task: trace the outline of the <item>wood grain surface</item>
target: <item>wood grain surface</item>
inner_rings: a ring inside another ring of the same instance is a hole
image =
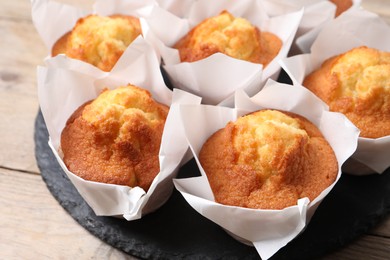
[[[0,179],[0,259],[135,259],[104,243],[90,234],[70,217],[50,194],[41,178],[36,162],[34,152],[34,123],[39,105],[36,86],[36,66],[40,64],[47,54],[47,50],[36,32],[31,20],[31,11],[30,0],[0,0]],[[325,259],[390,259],[390,215],[382,223],[345,247],[322,258]],[[361,3],[364,8],[377,12],[390,22],[390,0],[366,0]]]

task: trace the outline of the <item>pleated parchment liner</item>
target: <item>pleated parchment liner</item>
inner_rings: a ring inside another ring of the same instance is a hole
[[[365,46],[378,49],[384,51],[390,52],[390,26],[376,14],[363,10],[352,10],[347,12],[327,24],[318,36],[311,49],[311,53],[294,56],[282,60],[281,65],[293,81],[294,86],[300,86],[306,76],[314,70],[320,67],[325,60],[331,57],[345,52],[359,46]],[[390,135],[377,139],[359,137],[358,148],[350,160],[345,165],[343,170],[351,174],[358,175],[364,175],[384,172],[390,165]]]
[[[38,67],[38,93],[40,106],[50,135],[49,143],[59,163],[80,194],[92,208],[97,215],[114,216],[122,216],[128,220],[137,219],[161,206],[170,196],[173,186],[172,179],[176,174],[188,149],[188,145],[183,134],[178,113],[178,106],[181,102],[188,103],[199,103],[201,99],[180,90],[171,91],[165,84],[160,71],[159,61],[151,46],[144,41],[142,37],[138,37],[126,51],[111,72],[104,72],[89,64],[60,55],[47,61],[48,67]],[[62,160],[60,145],[61,132],[71,114],[82,104],[97,97],[103,88],[113,89],[129,83],[151,91],[152,97],[157,101],[171,107],[165,125],[159,155],[160,171],[147,192],[140,188],[86,181],[69,171]]]
[[[202,103],[215,105],[219,104],[233,105],[234,90],[243,89],[251,96],[257,93],[269,78],[276,79],[280,71],[278,60],[287,56],[301,20],[303,10],[270,18],[259,1],[253,0],[231,1],[227,0],[213,1],[199,0],[192,3],[190,10],[185,17],[179,17],[157,6],[154,7],[149,16],[142,20],[142,25],[145,39],[153,45],[162,58],[163,66],[172,82],[173,86],[202,97]],[[179,51],[171,47],[193,28],[205,19],[219,14],[226,9],[236,17],[241,17],[248,20],[261,31],[270,32],[278,36],[282,42],[282,47],[277,56],[263,69],[262,65],[232,58],[219,52],[204,59],[194,62],[180,62]]]
[[[306,89],[279,83],[269,80],[264,89],[250,99],[241,89],[235,93],[235,108],[204,105],[180,105],[181,114],[186,136],[194,156],[198,164],[202,176],[185,179],[174,179],[175,186],[181,193],[190,205],[201,214],[219,225],[239,241],[255,246],[262,259],[267,259],[293,239],[304,230],[318,206],[325,197],[332,189],[341,175],[341,165],[352,155],[356,148],[359,131],[343,114],[327,111],[326,105]],[[336,181],[311,202],[306,198],[299,199],[296,205],[280,210],[262,210],[223,205],[216,203],[205,173],[198,159],[199,152],[204,143],[214,132],[223,127],[230,121],[235,121],[239,116],[265,108],[278,109],[293,112],[304,116],[318,127],[335,152],[339,166],[339,171]]]

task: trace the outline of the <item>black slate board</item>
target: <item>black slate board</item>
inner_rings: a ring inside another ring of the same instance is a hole
[[[129,222],[125,220],[111,217],[100,217],[96,216],[71,183],[57,162],[48,145],[48,133],[41,112],[39,112],[35,122],[35,146],[37,163],[41,171],[42,177],[50,191],[66,211],[81,225],[97,237],[109,244],[133,256],[148,259],[260,259],[254,248],[240,243],[231,237],[218,226],[199,214],[189,206],[179,192],[175,190],[168,202],[155,212],[145,216],[139,220]],[[319,207],[305,231],[271,258],[273,259],[313,259],[335,250],[348,243],[374,226],[390,212],[390,169],[381,175],[373,175],[362,177],[343,175],[332,191]],[[193,159],[179,171],[179,178],[199,175],[197,167]]]
[[[253,247],[247,246],[235,240],[218,226],[195,211],[184,199],[178,191],[174,190],[172,196],[161,208],[139,220],[129,222],[125,220],[111,217],[98,217],[81,197],[57,162],[48,145],[48,134],[44,120],[39,110],[35,123],[35,146],[37,163],[47,187],[63,208],[82,226],[94,235],[109,244],[135,257],[149,259],[261,259]],[[390,168],[381,175],[374,175],[362,177],[343,175],[332,191],[320,205],[305,231],[273,256],[271,260],[288,259],[311,259],[320,257],[345,245],[377,224],[390,212]],[[200,175],[195,162],[193,159],[179,170],[178,178],[190,177]],[[282,69],[277,81],[291,84],[291,80]],[[173,89],[165,71],[160,70],[168,87]]]

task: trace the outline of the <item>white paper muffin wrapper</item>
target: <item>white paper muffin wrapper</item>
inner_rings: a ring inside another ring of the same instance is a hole
[[[293,87],[270,80],[258,94],[251,98],[240,89],[235,94],[235,108],[206,105],[181,105],[180,109],[186,137],[192,152],[200,170],[202,176],[184,179],[174,179],[175,186],[194,209],[207,218],[219,225],[229,233],[239,240],[254,245],[262,259],[267,259],[299,234],[304,229],[322,200],[331,190],[341,176],[341,166],[352,154],[356,149],[359,130],[342,114],[327,111],[327,106],[308,90],[302,87]],[[278,109],[297,113],[307,118],[319,128],[335,152],[339,166],[339,171],[336,181],[326,189],[313,201],[303,198],[297,201],[297,205],[280,210],[261,210],[230,206],[226,206],[215,202],[213,194],[204,171],[198,160],[198,155],[205,141],[217,130],[224,127],[230,121],[235,121],[239,116],[265,108]]]
[[[390,27],[378,15],[364,10],[351,10],[342,14],[337,18],[327,24],[318,36],[311,48],[311,53],[299,55],[281,60],[281,65],[293,81],[294,86],[300,86],[306,76],[316,69],[320,67],[325,60],[333,56],[346,52],[355,47],[363,45],[385,51],[390,52]],[[390,165],[390,136],[374,139],[360,137],[357,150],[352,157],[352,159],[370,168],[360,167],[353,167],[353,170],[349,167],[345,169],[348,173],[356,175],[363,175],[384,172]]]
[[[172,179],[176,174],[184,156],[188,150],[188,145],[184,136],[179,115],[178,104],[182,103],[195,104],[200,103],[200,98],[177,89],[173,93],[166,87],[160,72],[159,61],[151,46],[146,43],[142,37],[138,37],[122,56],[123,61],[110,72],[104,72],[86,63],[70,59],[63,55],[58,56],[48,60],[49,67],[38,67],[37,75],[38,87],[38,95],[41,108],[50,137],[49,143],[59,163],[80,194],[92,208],[97,215],[114,216],[122,216],[128,220],[137,219],[161,206],[170,196],[173,186]],[[83,180],[68,170],[63,161],[60,146],[61,133],[68,118],[82,104],[97,97],[103,88],[113,89],[129,83],[147,89],[158,102],[168,105],[170,109],[164,129],[159,155],[160,171],[147,192],[138,187],[133,188],[125,186],[101,183]]]
[[[179,17],[159,7],[154,7],[150,15],[141,21],[145,39],[152,44],[162,57],[164,68],[168,74],[173,86],[195,94],[202,97],[202,102],[206,104],[218,104],[222,103],[232,105],[234,92],[237,89],[243,89],[250,95],[257,93],[265,83],[268,78],[276,79],[280,71],[280,66],[277,61],[282,58],[287,56],[302,16],[303,11],[296,12],[271,18],[268,17],[259,1],[253,0],[230,1],[226,0],[214,1],[199,0],[192,3],[189,11],[185,17]],[[180,62],[179,51],[171,47],[195,26],[207,18],[218,15],[222,10],[227,10],[237,17],[242,17],[248,20],[263,31],[274,33],[281,39],[283,44],[279,53],[268,66],[263,69],[262,65],[236,59],[220,53],[215,54],[197,62]]]
[[[308,53],[312,44],[322,27],[328,22],[335,18],[336,6],[331,2],[327,0],[261,0],[268,14],[272,16],[275,16],[297,11],[304,7],[304,13],[297,32],[295,41],[294,41],[290,54]],[[357,8],[360,8],[361,0],[353,0],[353,5],[349,10]]]
[[[153,6],[157,5],[156,1],[152,0],[145,0],[141,1],[135,0],[112,0],[108,1],[104,0],[97,0],[93,2],[93,5],[88,8],[86,6],[80,7],[54,1],[55,0],[31,0],[32,10],[32,19],[36,29],[50,53],[52,48],[58,39],[66,33],[72,30],[77,21],[81,18],[91,14],[95,14],[105,16],[116,14],[131,15],[139,18],[146,17],[149,15]]]

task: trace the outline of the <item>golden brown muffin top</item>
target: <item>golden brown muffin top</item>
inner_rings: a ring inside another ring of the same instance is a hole
[[[152,98],[150,93],[147,90],[139,88],[135,86],[130,85],[125,87],[120,87],[113,90],[105,90],[90,104],[85,107],[82,114],[82,118],[97,127],[103,127],[104,124],[111,124],[114,122],[118,123],[121,127],[119,133],[124,134],[132,129],[126,125],[137,119],[141,120],[153,128],[155,124],[159,124],[161,121],[165,121],[166,113],[166,108],[162,109],[162,105],[156,105],[156,101]]]
[[[130,186],[139,186],[146,191],[155,177],[160,171],[158,155],[163,131],[168,111],[168,107],[153,100],[149,92],[143,89],[130,85],[112,90],[105,90],[94,100],[83,105],[70,117],[61,135],[61,146],[64,156],[64,161],[70,171],[86,180]]]
[[[78,20],[72,31],[62,36],[53,47],[52,56],[63,53],[72,58],[81,60],[89,63],[105,71],[110,71],[125,50],[135,38],[141,34],[141,27],[138,19],[134,17],[121,15],[106,16],[90,15]]]
[[[226,127],[216,132],[206,141],[200,153],[199,158],[209,180],[216,201],[223,204],[262,209],[282,209],[296,204],[299,198],[308,197],[311,201],[315,198],[326,188],[335,181],[338,171],[338,165],[333,151],[316,126],[304,118],[295,114],[276,110],[261,110],[239,118],[234,122],[227,123]]]
[[[222,11],[219,15],[206,19],[195,27],[185,36],[175,44],[174,48],[179,50],[181,61],[193,62],[202,59],[219,52],[235,58],[252,62],[266,65],[276,56],[280,49],[282,44],[280,39],[273,34],[265,32],[261,33],[259,29],[251,24],[248,20],[240,17],[235,17],[227,11]]]
[[[336,5],[336,11],[335,15],[336,17],[340,15],[342,13],[349,9],[353,5],[353,1],[351,0],[328,0],[331,2]]]
[[[261,180],[265,180],[277,171],[276,163],[284,155],[295,149],[302,143],[306,143],[309,138],[305,130],[300,129],[300,125],[298,120],[288,116],[286,114],[276,111],[269,110],[265,112],[253,114],[254,115],[239,118],[235,123],[235,129],[233,142],[234,148],[237,152],[237,164],[251,164],[253,168],[257,171]]]
[[[324,62],[320,68],[307,76],[302,84],[313,92],[329,105],[331,110],[343,113],[360,129],[362,137],[375,138],[390,135],[390,53],[363,46],[353,49],[343,54],[331,58]]]

